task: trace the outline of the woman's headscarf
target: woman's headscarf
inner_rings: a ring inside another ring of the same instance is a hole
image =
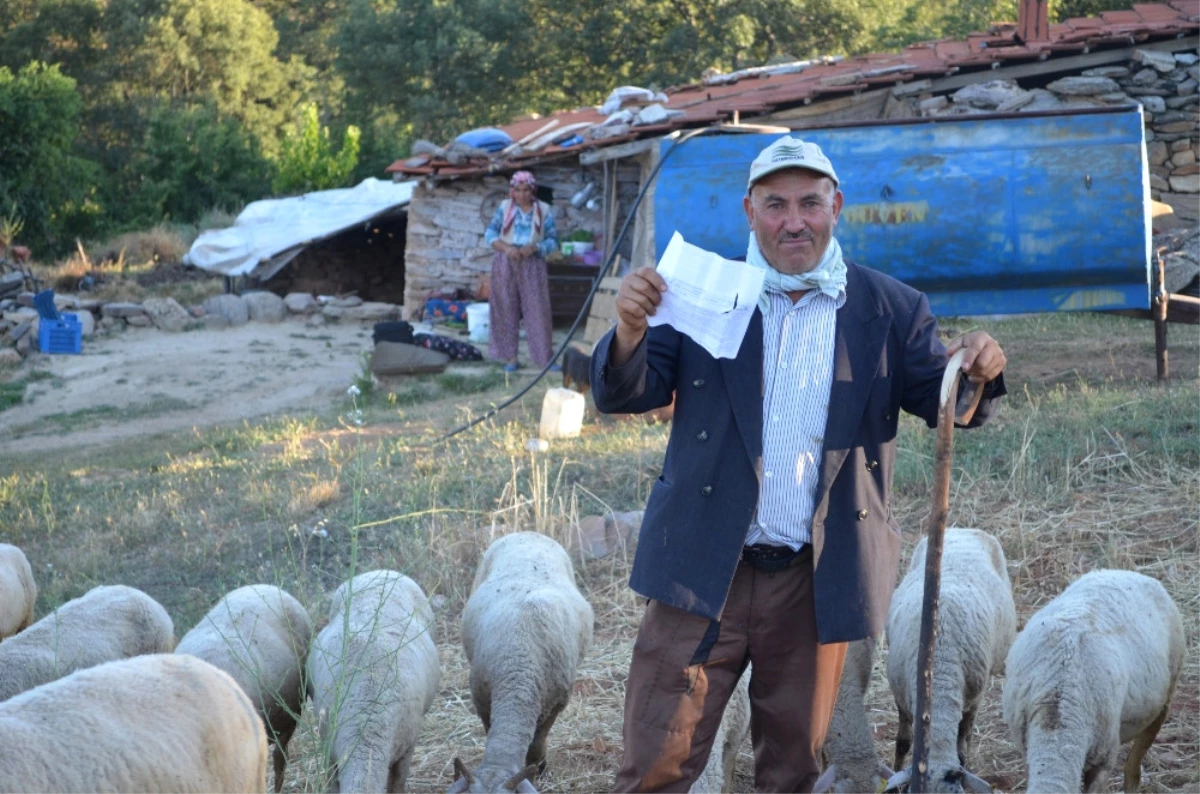
[[[517,203],[513,195],[513,189],[522,185],[528,185],[535,190],[537,185],[536,179],[532,173],[525,170],[514,172],[510,180],[510,197],[508,201],[501,230],[502,235],[508,233],[515,221]],[[533,204],[534,215],[533,222],[534,235],[540,235],[543,220],[540,203],[535,196]]]

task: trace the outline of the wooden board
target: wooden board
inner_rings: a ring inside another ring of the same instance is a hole
[[[583,341],[591,346],[616,323],[616,312],[615,305],[616,293],[621,281],[619,277],[609,277],[603,278],[593,298],[583,336]]]

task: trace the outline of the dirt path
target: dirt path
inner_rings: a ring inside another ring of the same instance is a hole
[[[311,328],[294,321],[277,324],[251,323],[238,328],[170,333],[149,329],[131,329],[116,335],[86,339],[82,355],[40,356],[24,364],[17,378],[42,377],[28,386],[25,403],[0,413],[0,456],[71,447],[99,446],[142,436],[181,431],[308,407],[322,411],[350,385],[355,374],[361,371],[361,353],[371,350],[371,328],[357,324]]]

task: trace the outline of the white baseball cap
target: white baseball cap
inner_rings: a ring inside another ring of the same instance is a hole
[[[790,168],[804,168],[823,174],[832,179],[836,187],[838,183],[838,178],[831,163],[817,144],[789,136],[785,136],[778,139],[761,151],[751,164],[747,188],[747,193],[755,182],[768,175],[777,171]]]

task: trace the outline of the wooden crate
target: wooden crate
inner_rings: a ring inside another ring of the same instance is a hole
[[[592,301],[589,314],[583,335],[583,341],[589,345],[593,344],[616,323],[616,312],[615,299],[622,278],[610,276],[602,280]]]

